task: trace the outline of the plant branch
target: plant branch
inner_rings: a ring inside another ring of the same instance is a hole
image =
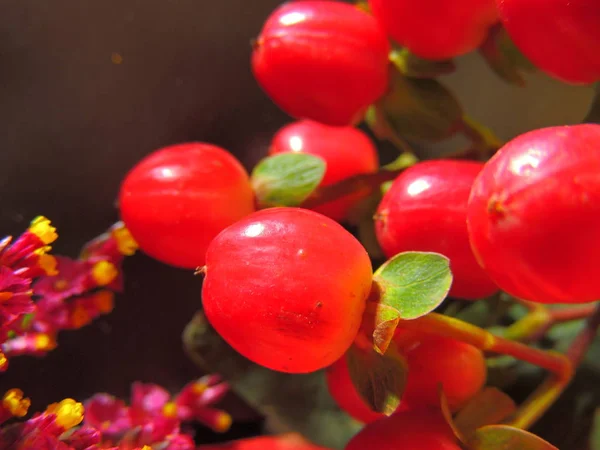
[[[557,399],[571,380],[573,373],[573,364],[576,360],[575,356],[568,357],[559,353],[537,349],[520,343],[496,336],[486,330],[453,318],[434,313],[431,313],[418,319],[407,321],[400,321],[398,327],[445,336],[466,342],[484,351],[511,356],[520,360],[525,361],[550,371],[552,374],[543,384],[539,386],[521,406],[512,418],[509,425],[524,429],[529,428]],[[589,331],[581,341],[586,341],[577,346],[587,348],[591,340]],[[596,320],[600,323],[600,317]],[[594,321],[595,326],[599,325]]]
[[[519,428],[528,428],[554,403],[555,399],[559,397],[570,381],[570,376],[568,380],[555,375],[551,375],[539,386],[521,406],[509,424]],[[592,316],[589,317],[585,327],[582,331],[571,344],[566,354],[566,358],[572,368],[578,367],[596,336],[600,323],[600,305],[597,305],[595,310]]]
[[[411,153],[405,153],[390,165],[382,167],[378,172],[366,174],[359,174],[336,183],[318,188],[299,206],[309,209],[338,199],[352,193],[359,191],[373,191],[380,188],[381,184],[394,179],[407,168],[418,161]]]

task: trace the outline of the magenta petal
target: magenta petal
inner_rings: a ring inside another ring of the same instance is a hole
[[[93,396],[84,404],[85,409],[84,424],[96,428],[106,435],[117,435],[125,432],[131,425],[127,407],[123,401],[107,394],[100,393]]]
[[[132,390],[131,409],[136,411],[138,414],[142,412],[149,415],[153,415],[162,413],[162,409],[171,397],[170,393],[160,386],[153,384],[137,382],[132,385]]]

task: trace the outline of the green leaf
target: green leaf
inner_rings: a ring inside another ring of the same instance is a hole
[[[452,282],[452,276],[449,264],[449,259],[441,254],[428,252],[404,252],[393,257],[383,264],[374,274],[374,281],[379,290],[380,302],[398,311],[400,319],[407,320],[418,318],[432,311],[439,306],[446,297]]]
[[[558,450],[556,447],[532,433],[519,429],[505,425],[489,425],[478,429],[475,433],[473,438],[469,442],[467,447],[471,450]]]
[[[457,99],[446,87],[436,80],[430,79],[407,78],[397,71],[393,71],[390,84],[391,88],[387,94],[369,109],[365,117],[366,122],[378,137],[394,141],[390,136],[398,136],[405,139],[429,142],[436,142],[444,140],[456,133],[462,120],[463,110]]]
[[[454,419],[454,423],[461,435],[469,437],[473,436],[477,429],[484,426],[498,423],[505,419],[515,411],[516,407],[515,403],[508,395],[497,389],[492,387],[487,387],[479,393],[464,407],[461,410]]]
[[[415,55],[405,48],[393,50],[389,55],[390,60],[398,70],[402,74],[407,77],[416,78],[433,78],[442,75],[450,74],[456,70],[456,66],[452,60],[436,61],[424,59]]]
[[[304,153],[289,152],[268,157],[260,161],[254,169],[251,176],[251,182],[260,208],[278,206],[298,206],[309,197],[322,181],[326,168],[326,163],[322,158]]]
[[[347,353],[349,371],[353,382],[359,394],[374,411],[390,415],[394,412],[399,405],[406,384],[407,370],[406,360],[391,346],[386,353],[382,355],[377,353],[371,349],[364,350],[354,346]]]

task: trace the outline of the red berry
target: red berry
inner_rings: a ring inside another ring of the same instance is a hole
[[[297,1],[284,4],[275,10],[267,20],[257,41],[252,58],[252,67],[257,81],[277,105],[294,118],[305,118],[336,126],[350,125],[361,120],[366,108],[384,94],[388,83],[388,56],[390,49],[386,36],[371,16],[352,5],[333,1]]]
[[[119,206],[122,219],[141,249],[149,255],[163,262],[179,267],[192,268],[203,265],[206,250],[210,242],[221,230],[254,211],[254,197],[247,172],[233,156],[221,148],[206,143],[185,143],[160,149],[141,160],[127,175],[122,184],[119,197]]]
[[[383,413],[378,413],[369,408],[357,391],[350,376],[346,356],[344,356],[326,369],[326,379],[329,392],[340,408],[347,412],[350,416],[359,421],[365,423],[369,423],[385,417]]]
[[[496,0],[502,22],[512,39],[518,47],[537,67],[555,77],[571,83],[591,83],[600,79],[600,1],[594,0]]]
[[[426,409],[398,411],[390,416],[367,425],[348,443],[345,450],[397,450],[401,449],[412,450],[461,450],[452,431],[439,410]]]
[[[354,127],[334,127],[323,125],[317,122],[303,120],[288,125],[282,128],[275,136],[268,153],[272,155],[285,152],[303,152],[321,157],[326,162],[327,166],[321,185],[325,186],[333,184],[356,175],[376,172],[379,166],[377,150],[366,134]],[[352,208],[369,194],[369,189],[365,191],[359,191],[313,209],[337,221],[345,220]]]
[[[435,60],[449,59],[469,52],[479,47],[486,38],[489,28],[499,20],[494,0],[419,0],[369,0],[369,5],[373,14],[391,38],[420,57]]]
[[[597,259],[600,251],[600,125],[584,124],[573,126],[551,127],[526,133],[507,143],[486,165],[474,183],[468,207],[468,225],[471,244],[481,264],[501,289],[519,298],[542,303],[582,303],[600,299],[600,266]]]
[[[202,295],[205,314],[218,333],[237,351],[254,362],[275,370],[294,373],[310,372],[326,367],[342,356],[352,343],[359,328],[372,281],[372,269],[370,259],[361,244],[347,231],[336,222],[320,214],[300,208],[272,208],[257,212],[228,227],[213,240],[206,253],[206,274]]]
[[[428,251],[441,253],[449,258],[454,279],[449,295],[469,299],[477,299],[490,295],[498,289],[477,262],[470,247],[466,223],[467,205],[472,183],[484,165],[476,162],[437,160],[420,163],[408,169],[397,178],[382,199],[376,215],[376,232],[379,243],[388,257],[406,251]]]
[[[484,356],[480,350],[469,344],[452,339],[434,336],[423,335],[410,345],[405,342],[403,351],[408,365],[408,373],[407,384],[402,399],[410,405],[422,405],[439,406],[440,402],[438,390],[440,383],[448,400],[449,407],[453,411],[457,411],[479,392],[485,384],[487,376],[487,369]]]

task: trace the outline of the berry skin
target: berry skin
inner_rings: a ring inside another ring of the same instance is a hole
[[[470,247],[466,223],[467,205],[472,184],[483,167],[482,163],[463,161],[436,160],[420,163],[408,169],[397,177],[382,199],[376,215],[376,232],[377,238],[386,255],[390,257],[405,251],[427,251],[441,253],[449,258],[454,279],[450,292],[451,296],[469,299],[477,299],[491,295],[498,289],[477,262]]]
[[[354,386],[348,369],[347,358],[344,356],[326,369],[326,380],[329,392],[339,407],[355,419],[364,423],[370,423],[376,420],[386,417],[384,414],[371,410],[359,394]]]
[[[411,0],[369,0],[369,5],[374,16],[392,39],[409,49],[412,53],[423,58],[434,60],[440,60],[449,59],[469,52],[479,47],[487,36],[489,28],[499,20],[494,0],[423,0],[419,1]]]
[[[452,431],[439,410],[421,408],[421,409],[401,411],[395,413],[390,416],[367,425],[348,443],[345,450],[397,450],[401,449],[412,450],[461,450]]]
[[[366,134],[359,130],[352,127],[333,127],[324,125],[313,121],[303,120],[289,124],[278,131],[274,138],[268,154],[273,155],[285,152],[302,152],[321,157],[327,164],[326,172],[320,186],[330,185],[359,174],[375,173],[379,165],[377,150]],[[369,194],[369,190],[356,192],[313,209],[337,221],[343,221],[354,206]]]
[[[480,263],[499,287],[515,297],[541,303],[583,303],[600,299],[600,267],[597,262],[600,251],[600,176],[600,125],[585,124],[573,126],[551,127],[528,132],[507,143],[486,165],[474,182],[468,206],[468,226],[471,245]]]
[[[252,69],[259,84],[275,103],[288,114],[299,119],[311,119],[328,125],[339,126],[351,125],[360,121],[367,107],[385,93],[388,85],[389,67],[388,56],[390,49],[388,40],[373,17],[349,4],[332,1],[296,1],[283,4],[273,12],[266,22],[256,42],[252,57]]]
[[[441,383],[451,411],[457,411],[479,392],[485,384],[487,376],[487,369],[484,357],[481,351],[472,345],[452,339],[434,336],[424,335],[410,346],[405,342],[404,354],[408,365],[408,372],[407,383],[402,400],[410,405],[428,405],[434,407],[440,404],[438,390]]]
[[[185,143],[167,147],[156,151],[143,159],[128,173],[121,186],[119,197],[119,206],[122,219],[136,241],[144,252],[162,262],[184,268],[193,268],[203,265],[206,250],[210,242],[221,230],[254,211],[254,196],[247,173],[240,163],[224,149],[206,143]]]
[[[561,80],[575,84],[585,84],[600,80],[600,2],[596,0],[496,0],[502,22],[515,44],[539,69]]]
[[[358,331],[372,282],[372,269],[370,259],[361,244],[348,232],[336,222],[316,212],[298,208],[271,208],[254,213],[224,230],[211,243],[206,254],[206,273],[202,293],[205,314],[217,332],[239,353],[258,364],[274,370],[292,373],[307,373],[326,367],[342,356],[352,343]]]

